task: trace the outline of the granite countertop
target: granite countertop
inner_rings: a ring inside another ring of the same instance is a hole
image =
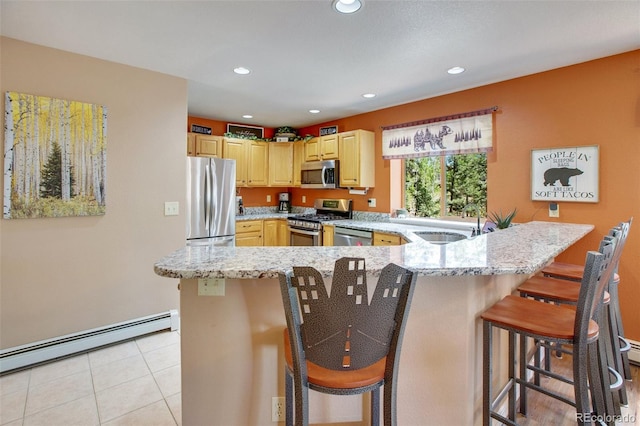
[[[236,221],[260,220],[269,219],[286,219],[290,216],[295,216],[295,213],[285,213],[267,212],[269,213],[248,214],[236,215]]]
[[[594,225],[535,221],[491,233],[443,245],[427,243],[413,233],[421,227],[390,223],[352,223],[349,227],[366,226],[370,229],[401,234],[411,242],[400,246],[336,247],[184,247],[159,260],[154,266],[154,271],[161,276],[172,278],[277,278],[279,272],[287,270],[295,266],[313,266],[325,277],[332,276],[335,261],[342,257],[365,257],[367,270],[375,276],[390,262],[417,271],[419,275],[434,276],[519,274],[530,274],[539,270],[552,259],[591,231]]]

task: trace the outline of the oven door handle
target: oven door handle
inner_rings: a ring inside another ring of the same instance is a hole
[[[303,230],[298,228],[289,227],[289,231],[292,232],[300,234],[312,236],[316,236],[319,235],[320,231],[319,230],[311,231],[307,230]]]

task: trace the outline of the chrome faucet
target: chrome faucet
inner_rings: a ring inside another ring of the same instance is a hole
[[[468,208],[472,207],[476,209],[477,217],[477,229],[474,229],[471,236],[473,237],[481,234],[481,229],[480,225],[481,217],[480,208],[477,204],[473,203],[470,203],[465,206],[462,210],[462,212],[465,212]]]

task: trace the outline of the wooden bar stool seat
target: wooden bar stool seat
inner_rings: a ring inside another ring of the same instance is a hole
[[[612,240],[605,240],[601,243],[599,252],[588,251],[577,303],[573,306],[542,303],[537,300],[509,295],[504,298],[482,313],[483,325],[483,425],[489,426],[494,418],[505,424],[515,425],[516,397],[516,385],[520,385],[519,412],[526,416],[527,410],[527,388],[537,391],[575,407],[577,423],[581,425],[592,423],[593,415],[606,416],[605,394],[608,384],[604,380],[609,376],[603,372],[607,370],[606,359],[598,342],[600,338],[600,327],[596,320],[601,309],[605,286],[611,275],[614,246]],[[530,364],[530,357],[527,347],[530,338],[537,342],[571,346],[573,355],[573,377],[568,379]],[[494,397],[492,373],[494,328],[506,330],[509,336],[508,353],[508,382],[503,391]],[[528,380],[529,371],[572,384],[574,391],[573,400],[542,386],[538,382]],[[497,412],[497,406],[504,397],[508,397],[508,418]],[[516,336],[519,336],[519,361],[516,356]],[[519,375],[515,370],[515,365],[519,365]]]
[[[547,277],[535,276],[522,283],[517,289],[521,296],[553,302],[561,304],[574,305],[578,302],[580,289],[580,283],[578,282],[564,280]],[[611,298],[609,292],[605,290],[603,297],[603,303],[606,305],[610,303]]]
[[[618,287],[620,283],[620,277],[617,272],[618,268],[619,256],[615,266],[613,278],[608,285],[608,290],[611,296],[611,302],[608,309],[611,332],[615,333],[612,337],[612,342],[614,349],[618,351],[614,356],[621,365],[617,370],[621,373],[624,379],[631,380],[631,374],[628,354],[631,348],[630,342],[625,338],[624,327],[620,309],[618,293]],[[583,266],[574,264],[559,262],[552,262],[541,270],[542,275],[544,276],[573,281],[580,281],[582,276]],[[630,218],[627,222],[623,222],[618,225],[618,229],[626,228],[626,233],[619,243],[621,252],[626,240],[633,218]],[[626,403],[626,395],[621,395],[622,403]],[[623,387],[621,393],[626,393]],[[610,236],[613,231],[615,228],[610,231]]]
[[[628,398],[623,380],[630,377],[630,369],[627,354],[631,346],[622,335],[619,329],[620,319],[617,288],[619,277],[616,271],[631,223],[631,220],[620,224],[612,229],[606,238],[615,238],[614,272],[606,287],[609,291],[605,291],[604,300],[605,311],[601,321],[601,327],[606,334],[602,340],[607,354],[610,374],[615,378],[611,387],[613,395],[606,394],[607,411],[616,415],[620,415],[620,404],[628,406]],[[543,269],[544,276],[534,276],[519,286],[518,290],[523,297],[529,297],[547,302],[574,305],[578,299],[580,284],[575,280],[582,277],[584,269],[577,265],[562,263],[555,263]],[[547,349],[545,363],[547,369],[550,369],[549,352]],[[560,355],[560,351],[555,352]]]
[[[580,265],[560,262],[552,262],[541,270],[542,275],[566,280],[581,281],[584,268],[584,265]],[[619,283],[620,279],[618,274],[614,272],[614,281]]]
[[[564,341],[565,343],[572,344],[575,338],[575,330],[574,330],[576,311],[568,307],[549,304],[542,304],[532,300],[512,295],[508,295],[490,308],[481,315],[483,320],[490,321],[493,325],[508,329],[517,329],[532,337],[547,338]],[[599,327],[595,320],[589,320],[586,336],[588,342],[594,342],[599,337]]]

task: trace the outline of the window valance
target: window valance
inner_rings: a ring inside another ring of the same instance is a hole
[[[382,139],[382,152],[385,159],[405,158],[486,152],[492,150],[493,124],[493,112],[497,110],[497,106],[492,108],[464,113],[387,126],[383,126]]]

